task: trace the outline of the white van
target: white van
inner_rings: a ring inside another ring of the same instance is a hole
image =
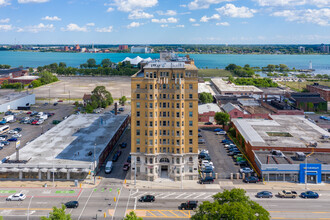
[[[108,174],[112,171],[113,163],[112,161],[108,161],[106,164],[105,169],[105,173]]]

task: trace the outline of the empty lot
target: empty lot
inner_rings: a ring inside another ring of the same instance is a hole
[[[33,92],[38,99],[69,99],[69,98],[74,100],[82,98],[85,93],[90,93],[97,86],[105,86],[107,90],[111,92],[113,98],[119,98],[122,96],[131,97],[131,86],[130,77],[125,76],[121,77],[118,76],[114,77],[87,77],[59,77],[60,81],[34,89],[33,88]]]

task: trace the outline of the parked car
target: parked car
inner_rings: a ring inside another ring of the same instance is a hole
[[[198,133],[198,137],[202,137],[202,134]]]
[[[57,106],[59,104],[56,102],[52,105]]]
[[[278,197],[283,198],[296,198],[297,196],[297,192],[295,191],[287,190],[283,190],[279,192],[278,193]]]
[[[228,144],[232,144],[234,143],[230,140],[225,139],[221,141],[221,143]]]
[[[266,191],[260,191],[262,192],[258,192],[256,195],[257,198],[272,198],[273,197],[272,192]]]
[[[205,140],[203,139],[198,139],[198,144],[205,144]]]
[[[307,191],[300,194],[301,199],[302,198],[315,198],[315,199],[319,198],[319,197],[318,193],[311,191]]]
[[[226,133],[226,131],[220,131],[215,133],[217,134],[215,135],[225,135]]]
[[[63,100],[59,100],[56,102],[63,102]]]
[[[121,143],[120,146],[122,148],[126,148],[127,147],[127,143],[123,142],[125,143]]]
[[[12,138],[18,138],[22,137],[22,134],[18,133],[13,135],[12,134]]]
[[[155,196],[150,195],[147,195],[143,196],[137,201],[142,202],[154,202],[155,200]]]
[[[245,177],[243,180],[243,182],[248,183],[256,183],[260,181],[259,178],[258,178],[254,176],[248,176],[250,177]]]
[[[14,130],[10,130],[9,129],[8,134],[17,134],[19,132]]]
[[[117,110],[119,111],[124,111],[124,108],[122,107]]]
[[[5,141],[6,139],[4,137],[0,137],[0,141]]]
[[[129,155],[127,159],[127,162],[130,163],[131,163],[131,155]]]
[[[213,123],[211,122],[205,122],[204,125],[213,125]]]
[[[119,155],[117,156],[120,156],[122,152],[123,151],[119,150],[115,153]]]
[[[213,132],[218,132],[223,131],[223,129],[217,128],[213,130],[215,131]]]
[[[205,173],[212,173],[213,171],[213,170],[212,166],[205,166],[203,170],[202,168],[202,172]]]
[[[214,182],[214,178],[210,176],[206,176],[206,177],[199,180],[199,183],[202,184],[208,184],[206,183],[210,184]]]
[[[37,121],[36,124],[36,125],[40,125],[41,124],[45,122],[43,121],[45,120],[41,119]]]
[[[126,162],[125,164],[124,162],[123,169],[124,171],[128,171],[130,167],[130,163]]]
[[[38,122],[38,120],[34,120],[31,122],[32,125],[36,125]]]
[[[247,168],[243,168],[239,170],[241,174],[242,173],[251,173],[254,171],[250,168],[246,167]]]
[[[1,141],[1,145],[2,144],[5,146],[11,144],[7,141]]]
[[[116,162],[117,161],[119,157],[117,153],[115,153],[112,159],[113,162]]]
[[[9,139],[6,141],[13,142],[17,141],[17,138],[13,138],[13,137]]]
[[[184,203],[181,203],[178,207],[179,210],[192,210],[196,209],[198,205],[198,201],[188,201]]]
[[[201,132],[201,129],[198,129],[198,132]]]
[[[7,197],[6,200],[9,201],[23,201],[26,197],[26,195],[21,193],[17,193],[19,194],[14,194]]]
[[[66,208],[78,208],[79,204],[79,202],[77,201],[70,201],[64,204]]]

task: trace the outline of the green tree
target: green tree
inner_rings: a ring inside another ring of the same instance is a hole
[[[125,105],[125,103],[127,100],[126,96],[122,96],[119,100],[119,102],[121,105]]]
[[[92,92],[92,97],[91,95],[92,103],[92,107],[94,105],[93,102],[96,103],[97,103],[97,107],[101,107],[104,108],[113,103],[113,99],[111,94],[110,92],[106,90],[104,86],[97,86]]]
[[[112,63],[110,60],[111,59],[103,59],[101,63],[102,67],[110,67]]]
[[[53,212],[51,212],[49,213],[49,217],[41,217],[41,220],[72,220],[70,214],[66,214],[65,211],[65,205],[61,205],[63,206],[61,208],[53,207]]]
[[[92,58],[90,59],[88,59],[87,62],[87,66],[90,68],[96,67],[96,60]]]
[[[222,124],[224,127],[230,120],[230,115],[228,113],[222,112],[217,112],[215,115],[214,119],[216,120],[217,124]]]
[[[228,219],[253,220],[270,220],[270,213],[257,203],[253,201],[246,195],[244,190],[235,188],[231,190],[226,190],[222,193],[218,193],[213,196],[214,202],[204,201],[198,208],[195,215],[192,216],[191,220],[199,220]]]
[[[131,211],[130,213],[125,216],[124,220],[143,220],[143,218],[139,217],[137,217],[134,211]]]
[[[29,68],[29,73],[33,73],[34,71],[32,67]]]
[[[67,67],[66,63],[62,62],[60,62],[59,65],[60,68],[66,68]]]
[[[213,97],[211,93],[202,92],[201,94],[200,92],[199,98],[201,102],[205,104],[206,103],[212,103],[213,101]]]

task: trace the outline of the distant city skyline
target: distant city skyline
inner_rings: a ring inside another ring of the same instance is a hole
[[[181,0],[68,0],[0,0],[0,44],[128,44],[311,44],[330,43],[330,0]]]

